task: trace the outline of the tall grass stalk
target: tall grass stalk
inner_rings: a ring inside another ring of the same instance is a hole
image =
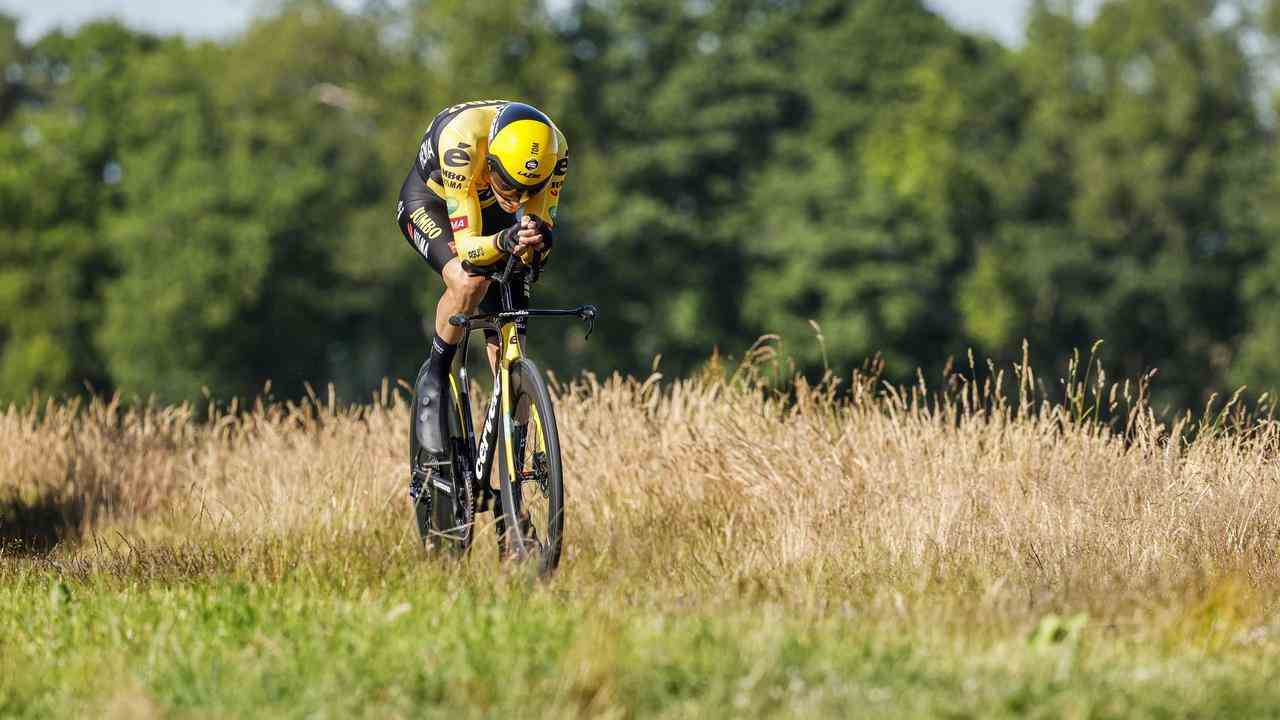
[[[950,374],[940,388],[890,386],[871,365],[842,384],[830,375],[815,385],[798,376],[782,386],[772,344],[764,343],[732,372],[671,381],[589,375],[558,387],[557,409],[568,472],[568,555],[559,586],[622,582],[673,597],[716,597],[727,588],[761,593],[792,604],[874,604],[962,589],[956,603],[1013,618],[1063,605],[1111,617],[1221,577],[1242,578],[1248,591],[1274,595],[1280,588],[1280,465],[1280,426],[1267,408],[1245,414],[1237,398],[1198,417],[1163,418],[1147,404],[1147,378],[1110,384],[1098,363],[1073,361],[1055,400],[1025,360],[1010,368],[970,366],[967,374]],[[68,559],[91,557],[104,543],[244,548],[283,542],[391,544],[409,562],[416,554],[405,502],[406,410],[404,395],[386,384],[366,405],[341,405],[329,394],[296,402],[256,402],[196,416],[191,405],[122,407],[116,398],[10,407],[0,415],[0,529],[10,558],[38,552]]]

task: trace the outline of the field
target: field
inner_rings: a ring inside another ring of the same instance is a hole
[[[48,402],[7,409],[0,423],[0,717],[487,717],[1260,717],[1280,715],[1280,426],[1261,410],[1220,402],[1198,416],[1166,417],[1147,406],[1143,381],[1111,383],[1096,365],[1076,363],[1065,380],[969,363],[938,388],[892,388],[873,370],[815,385],[788,377],[766,345],[737,367],[712,362],[697,378],[587,378],[556,384],[570,511],[565,563],[550,583],[534,583],[518,568],[499,568],[487,529],[469,561],[457,564],[426,558],[413,533],[405,494],[406,412],[403,393],[390,384],[367,404],[257,402],[197,416],[190,407]]]

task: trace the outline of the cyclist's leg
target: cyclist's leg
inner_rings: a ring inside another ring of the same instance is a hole
[[[465,330],[448,324],[448,318],[456,314],[470,314],[478,304],[490,282],[487,278],[471,275],[462,268],[460,260],[454,257],[445,264],[441,273],[447,287],[437,304],[435,328],[427,370],[417,391],[420,400],[416,409],[420,443],[436,463],[447,460],[448,421],[444,408],[450,400],[448,393],[448,378],[458,344]]]
[[[444,202],[417,183],[412,173],[401,194],[397,223],[406,239],[443,278],[446,288],[437,304],[430,355],[415,387],[414,425],[418,440],[426,456],[423,460],[431,467],[448,461],[448,418],[445,407],[448,402],[448,377],[463,330],[449,325],[447,319],[453,314],[470,312],[483,296],[489,280],[472,276],[464,271],[454,251],[448,217]]]

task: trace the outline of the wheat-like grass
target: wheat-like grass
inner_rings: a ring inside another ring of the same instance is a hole
[[[872,368],[844,382],[779,381],[781,364],[765,342],[731,373],[715,362],[695,378],[584,377],[554,387],[567,476],[569,548],[557,588],[608,590],[623,601],[712,603],[740,594],[825,611],[837,607],[940,622],[983,616],[1017,622],[1053,609],[1078,608],[1122,625],[1129,614],[1176,605],[1180,624],[1206,602],[1256,620],[1280,589],[1280,426],[1265,411],[1246,413],[1236,401],[1199,417],[1163,418],[1146,403],[1145,382],[1110,384],[1098,365],[1074,363],[1062,383],[1043,383],[1027,366],[971,368],[937,389],[889,387]],[[418,561],[405,495],[407,409],[402,394],[387,385],[367,404],[341,405],[328,396],[297,402],[258,402],[198,416],[191,406],[122,406],[114,400],[12,406],[0,416],[0,525],[10,564],[49,556],[68,563],[101,555],[103,542],[151,547],[157,562],[196,571],[238,563],[293,565],[323,560],[300,551],[282,561],[274,548],[324,547],[330,561],[346,553],[396,562]],[[472,566],[493,561],[482,547]]]

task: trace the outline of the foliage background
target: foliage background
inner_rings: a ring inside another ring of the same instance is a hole
[[[500,0],[369,2],[357,13],[306,0],[281,4],[238,37],[219,43],[150,35],[108,21],[22,43],[11,18],[0,24],[0,401],[94,389],[167,400],[254,395],[270,379],[278,396],[299,396],[305,382],[333,381],[346,398],[364,398],[383,376],[410,376],[426,348],[423,319],[438,298],[439,281],[403,240],[392,223],[396,193],[431,115],[448,103],[480,97],[520,97],[541,106],[564,128],[574,151],[558,253],[536,295],[542,304],[594,301],[605,311],[597,336],[584,345],[579,329],[547,323],[535,331],[535,354],[560,371],[648,370],[657,353],[668,372],[693,371],[713,349],[740,355],[760,334],[777,333],[802,370],[846,372],[882,352],[892,379],[932,374],[967,351],[1011,360],[1028,337],[1035,365],[1046,368],[1103,337],[1110,368],[1129,377],[1159,366],[1157,404],[1191,406],[1245,383],[1254,395],[1280,385],[1280,314],[1274,312],[1280,270],[1273,54],[1280,12],[1270,0],[1135,0],[1107,2],[1088,20],[1074,15],[1071,2],[1034,1],[1023,46],[1014,49],[955,29],[915,0],[596,0],[548,4]]]

